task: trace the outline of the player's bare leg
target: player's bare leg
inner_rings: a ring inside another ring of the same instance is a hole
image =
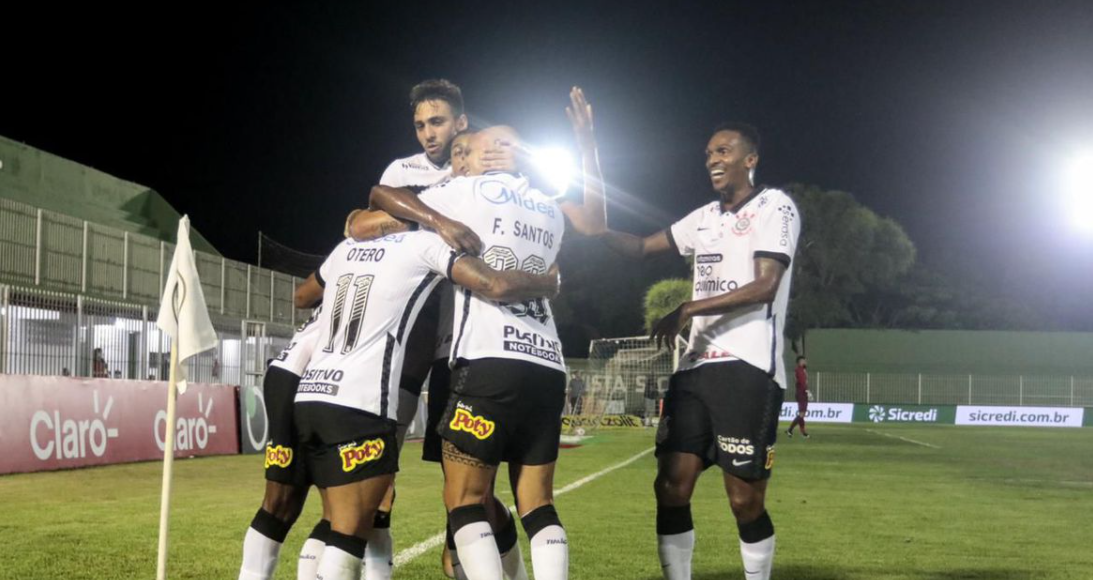
[[[393,479],[393,475],[382,475],[346,485],[334,486],[327,489],[327,497],[330,507],[331,531],[316,574],[326,580],[359,580],[362,570],[361,566],[367,537],[372,528],[376,512]]]
[[[517,510],[531,544],[531,555],[534,575],[537,580],[565,580],[568,576],[568,542],[565,530],[561,523],[553,504],[553,486],[555,462],[542,465],[528,465],[510,464],[509,468],[510,480],[516,500]]]
[[[515,519],[501,500],[496,497],[496,477],[495,477],[483,502],[491,528],[494,532],[500,555],[506,580],[528,580],[528,576],[524,565],[515,527]],[[462,580],[466,578],[459,561],[457,553],[453,551],[454,539],[449,528],[441,556],[442,569],[447,577]]]
[[[443,440],[443,464],[445,476],[444,501],[449,514],[449,521],[463,570],[469,580],[503,580],[503,569],[500,556],[491,526],[488,521],[483,500],[488,497],[498,467],[487,464],[461,451],[449,441]]]
[[[774,527],[765,509],[765,497],[768,479],[746,480],[727,473],[724,476],[725,487],[733,514],[736,519],[740,536],[740,548],[745,571],[745,580],[769,580],[771,571],[775,546]]]
[[[665,580],[689,580],[691,576],[691,562],[694,548],[695,538],[690,502],[697,481],[704,468],[703,460],[693,453],[669,452],[658,457],[658,472],[653,486],[657,502],[657,523],[658,552]]]

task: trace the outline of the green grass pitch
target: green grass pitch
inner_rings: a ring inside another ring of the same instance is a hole
[[[1093,579],[1093,429],[982,428],[943,426],[814,424],[812,440],[780,438],[767,506],[778,530],[774,578],[782,580],[954,580]],[[60,472],[0,477],[0,579],[112,579],[154,577],[161,466],[146,463]],[[236,578],[244,531],[260,502],[263,485],[260,456],[233,456],[177,461],[172,513],[169,577],[173,579]],[[651,484],[654,473],[654,457],[647,455],[557,498],[558,510],[570,536],[571,579],[659,580]],[[717,470],[706,472],[692,501],[697,537],[694,565],[695,580],[742,578],[736,532]],[[443,525],[438,467],[418,460],[420,444],[406,444],[393,526],[397,551],[405,549],[438,533]],[[561,451],[557,489],[637,455],[652,446],[652,431],[603,431],[579,448]],[[317,493],[284,546],[276,578],[295,578],[295,555],[318,515]],[[430,550],[396,570],[396,579],[439,579],[439,548]]]

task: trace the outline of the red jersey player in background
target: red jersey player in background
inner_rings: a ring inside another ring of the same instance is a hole
[[[793,437],[793,430],[795,426],[800,425],[800,431],[802,435],[806,439],[810,437],[806,429],[806,423],[805,419],[807,411],[809,397],[808,390],[807,359],[800,355],[796,360],[796,367],[795,371],[796,379],[796,398],[798,405],[798,411],[796,417],[786,432],[789,437]]]

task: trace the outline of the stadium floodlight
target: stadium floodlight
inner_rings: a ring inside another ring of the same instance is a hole
[[[1069,212],[1076,225],[1087,232],[1093,234],[1093,151],[1086,151],[1074,157],[1067,168],[1064,181],[1065,197]]]
[[[560,147],[548,147],[531,149],[531,160],[537,171],[549,184],[552,194],[559,195],[564,194],[572,181],[576,173],[573,157],[567,149]]]

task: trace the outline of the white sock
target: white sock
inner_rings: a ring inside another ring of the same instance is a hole
[[[550,525],[543,528],[530,539],[532,564],[536,580],[566,580],[568,576],[568,544],[565,529],[559,525]]]
[[[513,548],[501,556],[503,569],[506,580],[529,580],[525,567],[521,551],[520,544],[516,543]]]
[[[667,535],[658,535],[658,553],[665,580],[691,580],[691,564],[695,541],[695,534],[693,529],[682,533]]]
[[[364,569],[363,580],[391,580],[393,565],[393,540],[389,528],[375,528],[368,534],[363,563]]]
[[[299,556],[297,570],[297,580],[316,580],[318,565],[324,551],[325,543],[315,538],[308,538],[303,545]]]
[[[282,543],[276,541],[259,532],[252,527],[248,527],[243,544],[243,559],[239,575],[239,580],[269,580],[272,576],[278,561],[279,554]]]
[[[469,580],[503,580],[503,573],[501,561],[490,525],[485,521],[478,521],[464,525],[454,532],[454,537],[463,571]]]
[[[324,550],[320,560],[316,576],[317,580],[360,580],[362,560],[346,552],[335,546],[327,545]]]
[[[772,564],[775,548],[775,538],[773,535],[756,543],[746,543],[740,540],[740,549],[745,572],[745,580],[769,580],[771,574]]]

